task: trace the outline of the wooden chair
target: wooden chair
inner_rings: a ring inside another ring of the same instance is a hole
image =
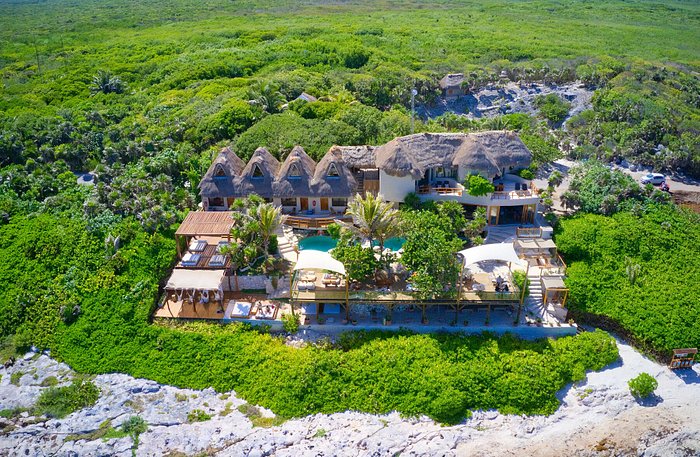
[[[683,348],[681,349],[674,349],[672,358],[669,364],[669,369],[678,369],[689,368],[693,366],[695,356],[699,350],[696,348]]]

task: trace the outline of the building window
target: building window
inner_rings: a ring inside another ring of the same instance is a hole
[[[298,165],[296,163],[291,165],[288,175],[289,178],[300,178],[301,176]]]
[[[209,206],[212,207],[221,207],[225,206],[224,198],[220,197],[210,197],[209,200]]]
[[[331,163],[328,169],[327,177],[339,177],[339,173],[335,163]]]
[[[254,164],[252,172],[252,177],[255,178],[262,178],[265,176],[264,175],[258,164]]]
[[[331,206],[336,207],[346,207],[348,203],[348,198],[333,198],[332,197]]]
[[[297,202],[296,198],[282,198],[281,201],[281,206],[285,206],[289,207],[291,206],[296,207],[297,203]]]
[[[223,168],[220,164],[218,164],[215,169],[214,176],[218,178],[221,177],[227,177],[227,176]]]

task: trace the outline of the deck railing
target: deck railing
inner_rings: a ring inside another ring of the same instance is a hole
[[[542,227],[520,227],[516,228],[516,238],[542,238]]]
[[[418,187],[418,194],[424,195],[434,193],[441,195],[454,195],[461,196],[463,192],[463,188],[453,187],[437,187],[426,185],[422,185]]]
[[[336,216],[319,217],[286,216],[285,224],[295,228],[308,229],[325,228],[337,219],[344,220],[349,219],[345,216],[340,214]]]

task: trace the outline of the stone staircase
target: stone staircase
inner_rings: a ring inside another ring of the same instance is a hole
[[[297,241],[295,236],[291,227],[283,225],[276,232],[278,243],[278,249],[282,257],[287,260],[294,262],[296,261],[297,255],[295,249]]]
[[[525,302],[525,308],[527,311],[527,315],[534,315],[534,319],[540,318],[543,323],[557,324],[557,318],[549,311],[547,309],[543,303],[543,298],[542,289],[540,281],[540,268],[531,268],[528,273],[528,278],[530,282],[529,294]]]
[[[487,236],[484,242],[490,244],[493,243],[498,243],[510,241],[511,242],[516,239],[516,226],[489,226],[487,229]]]

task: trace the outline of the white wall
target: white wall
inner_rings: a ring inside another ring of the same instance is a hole
[[[407,194],[411,192],[415,192],[415,182],[412,176],[397,177],[386,174],[383,170],[380,170],[379,179],[380,180],[379,193],[383,196],[385,201],[402,202]]]

